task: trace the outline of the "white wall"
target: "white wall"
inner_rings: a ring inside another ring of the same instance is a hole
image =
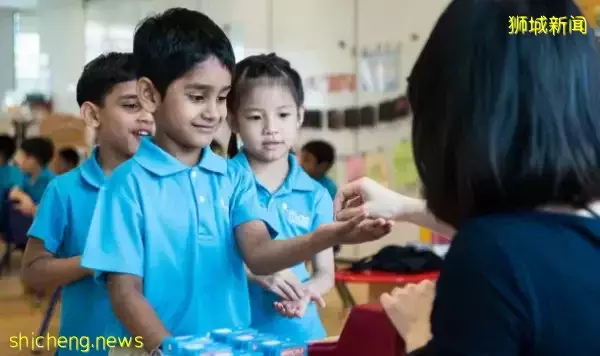
[[[14,11],[10,9],[0,9],[0,46],[3,50],[0,53],[0,102],[4,101],[6,93],[12,91],[15,86],[15,73],[14,64],[15,56],[13,48],[14,48]]]

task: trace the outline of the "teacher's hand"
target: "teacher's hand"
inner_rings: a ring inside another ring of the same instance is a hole
[[[342,186],[337,193],[334,202],[334,208],[336,219],[340,221],[348,220],[361,214],[365,214],[371,218],[380,218],[388,220],[405,220],[404,217],[415,212],[422,212],[424,209],[424,204],[420,199],[416,199],[399,194],[379,184],[370,178],[364,177]]]

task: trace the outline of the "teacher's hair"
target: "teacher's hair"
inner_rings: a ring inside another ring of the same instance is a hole
[[[577,6],[571,0],[500,0],[496,1],[454,0],[442,14],[415,64],[409,79],[409,98],[414,114],[412,138],[415,160],[429,208],[439,219],[457,227],[466,219],[488,214],[530,210],[546,205],[555,204],[583,207],[600,196],[600,60],[593,31],[568,33],[570,24],[565,25],[566,34],[510,34],[509,19],[517,15],[536,18],[566,17],[566,21],[581,21],[583,17]]]

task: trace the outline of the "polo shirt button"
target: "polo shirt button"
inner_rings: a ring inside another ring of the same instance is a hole
[[[197,174],[198,173],[194,170],[192,170],[191,173],[191,178],[196,178]]]
[[[202,203],[206,202],[205,201],[205,200],[204,196],[200,196],[199,198],[199,202]]]

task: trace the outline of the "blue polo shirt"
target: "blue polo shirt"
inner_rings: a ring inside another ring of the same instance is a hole
[[[28,236],[44,241],[45,249],[59,258],[65,258],[79,256],[83,253],[89,227],[100,188],[105,183],[105,176],[96,158],[96,149],[81,166],[53,179],[49,184],[42,198]],[[94,281],[93,277],[88,277],[62,287],[62,300],[60,326],[60,335],[67,337],[84,337],[90,340],[87,355],[106,355],[106,351],[101,353],[90,346],[95,344],[96,337],[104,335],[107,320],[112,313],[105,288]],[[58,349],[59,356],[77,355],[86,350],[85,344],[74,344],[67,348]]]
[[[185,165],[147,139],[142,141],[134,157],[115,170],[100,194],[90,228],[82,263],[85,267],[97,270],[100,276],[105,273],[131,274],[143,278],[143,293],[166,328],[175,336],[195,334],[202,335],[215,328],[247,327],[250,322],[250,309],[244,263],[236,245],[234,228],[250,221],[263,220],[265,213],[259,205],[253,180],[246,172],[236,168],[206,147],[198,164],[192,167]],[[120,323],[116,323],[111,334],[127,334]]]
[[[293,153],[288,157],[290,170],[283,184],[276,192],[272,193],[255,178],[253,182],[256,186],[261,205],[267,209],[269,214],[273,219],[279,234],[276,239],[288,239],[307,234],[315,230],[319,225],[333,222],[333,204],[330,196],[326,189],[308,175],[301,167]],[[267,333],[272,333],[297,340],[302,341],[323,339],[326,335],[315,304],[311,303],[308,309],[302,318],[287,318],[274,310],[273,303],[280,300],[278,296],[266,290],[256,283],[250,283],[249,289],[251,301],[252,319],[252,327]],[[255,177],[243,150],[230,160],[253,176]],[[302,283],[309,280],[311,276],[306,269],[306,265],[302,263],[291,268],[294,273]]]
[[[8,203],[8,195],[10,191],[13,187],[22,187],[24,182],[24,176],[20,169],[13,165],[8,164],[0,165],[0,232],[4,232],[3,227],[6,217],[4,216],[6,204]]]
[[[39,204],[46,188],[55,176],[51,170],[47,168],[43,168],[40,174],[35,181],[32,181],[31,177],[27,175],[26,176],[21,187],[24,192],[30,196],[32,200],[35,204]]]
[[[491,215],[473,219],[462,224],[454,237],[438,282],[431,322],[433,338],[426,355],[452,356],[457,355],[485,355],[494,356],[517,355],[546,356],[581,355],[600,355],[600,339],[597,334],[600,329],[600,279],[598,275],[600,268],[600,219],[546,212],[522,212]]]
[[[337,192],[337,187],[334,181],[324,174],[323,176],[317,179],[316,179],[322,186],[326,188],[330,195],[332,199],[334,199]]]

